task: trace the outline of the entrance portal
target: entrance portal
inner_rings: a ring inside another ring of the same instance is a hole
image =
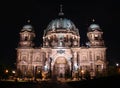
[[[54,65],[53,74],[55,75],[59,78],[65,78],[67,73],[69,73],[69,66],[67,61],[66,58],[62,57],[58,57],[60,58],[57,58]]]

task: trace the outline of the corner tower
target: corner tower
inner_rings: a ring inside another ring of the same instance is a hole
[[[32,42],[34,37],[35,37],[35,34],[32,26],[30,25],[24,25],[20,33],[20,39],[19,46],[22,47],[33,47],[34,43]]]
[[[35,36],[35,34],[32,26],[30,25],[24,25],[20,32],[20,40],[17,50],[17,67],[18,75],[21,75],[25,77],[25,76],[29,75],[33,75],[31,68],[32,70],[32,61],[31,63],[32,59],[33,51],[33,47],[34,45],[33,40]]]
[[[103,38],[103,32],[99,25],[97,24],[91,24],[88,29],[87,38],[88,36],[89,42],[89,46],[88,50],[89,48],[89,53],[90,63],[91,71],[92,75],[90,76],[96,76],[100,74],[105,74],[106,70],[106,49]]]
[[[87,37],[88,37],[90,43],[90,47],[104,47],[104,41],[102,37],[103,37],[103,33],[99,25],[97,24],[91,24],[88,29]]]

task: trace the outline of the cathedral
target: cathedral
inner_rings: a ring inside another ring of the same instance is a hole
[[[26,75],[26,77],[30,76],[31,77],[35,77],[41,74],[45,77],[51,77],[64,78],[68,77],[73,78],[78,77],[85,74],[88,71],[91,77],[95,77],[97,73],[97,72],[102,73],[106,70],[106,48],[104,44],[103,36],[103,32],[99,25],[97,24],[91,24],[88,28],[87,34],[86,36],[88,37],[88,41],[86,44],[86,46],[81,46],[80,42],[81,38],[79,32],[79,30],[71,20],[63,17],[61,16],[64,15],[63,12],[60,12],[59,14],[59,18],[57,18],[51,21],[48,25],[44,31],[44,33],[42,39],[43,39],[42,46],[36,48],[34,43],[33,41],[36,35],[35,36],[35,31],[32,25],[24,25],[20,32],[20,38],[18,46],[16,49],[17,51],[17,68],[18,74],[20,74],[25,77]]]

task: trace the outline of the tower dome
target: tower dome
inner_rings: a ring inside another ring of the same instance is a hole
[[[91,24],[88,29],[90,31],[98,30],[99,32],[101,30],[99,25],[97,24]]]
[[[30,31],[28,32],[33,31],[33,29],[32,25],[31,25],[27,24],[29,25],[24,25],[21,31]]]

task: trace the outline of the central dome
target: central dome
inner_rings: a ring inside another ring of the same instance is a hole
[[[49,31],[59,30],[57,29],[61,30],[70,30],[68,31],[73,30],[73,31],[77,30],[74,24],[71,20],[64,18],[60,18],[58,19],[52,20],[49,24],[46,30]]]

